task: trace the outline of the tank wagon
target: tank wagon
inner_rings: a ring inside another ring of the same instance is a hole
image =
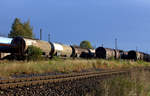
[[[11,51],[12,51],[10,46],[11,44],[12,38],[2,37],[0,35],[0,59],[2,59],[9,55],[10,55]]]
[[[88,58],[88,57],[90,53],[89,49],[83,48],[76,46],[71,46],[73,51],[72,50],[73,54],[72,52],[72,57],[77,57],[77,58],[81,57],[84,58]],[[91,51],[92,53],[92,50]]]
[[[26,53],[29,46],[32,45],[37,47],[41,49],[42,50],[44,55],[49,56],[50,50],[51,52],[51,47],[50,43],[45,41],[34,39],[29,39],[21,37],[15,37],[12,41],[11,43],[11,47],[13,51],[13,53],[17,53],[18,55],[22,55]]]
[[[118,50],[114,49],[101,47],[99,47],[97,48],[95,54],[96,52],[96,56],[97,58],[110,59],[112,58],[117,59],[122,59],[123,55],[124,55],[124,51],[122,50],[116,49]]]
[[[114,49],[101,47],[98,47],[96,50],[96,56],[97,58],[110,59],[115,57],[115,53]]]
[[[11,47],[10,47],[12,39],[13,38],[1,37],[0,38],[0,52],[5,53],[10,53],[11,51]]]
[[[150,55],[146,53],[142,53],[144,54],[144,61],[150,62]]]
[[[137,60],[144,60],[144,53],[132,50],[128,52],[128,59]]]
[[[72,48],[72,47],[67,45],[56,43],[52,43],[51,41],[50,45],[51,43],[51,50],[50,55],[53,56],[58,56],[67,57],[71,57],[72,55],[72,51],[73,53]]]
[[[121,54],[121,59],[128,59],[128,52],[127,51],[123,51]]]
[[[145,61],[150,62],[150,55],[146,53],[136,51],[132,50],[128,52],[128,59],[135,60],[141,60]]]

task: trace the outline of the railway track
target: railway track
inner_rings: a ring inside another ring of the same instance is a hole
[[[37,85],[41,85],[51,83],[69,82],[75,80],[87,79],[94,78],[106,78],[112,76],[123,75],[128,74],[128,75],[132,72],[130,71],[139,70],[149,70],[150,68],[133,68],[135,69],[131,69],[117,70],[110,70],[100,71],[90,72],[80,73],[76,73],[61,75],[55,75],[51,76],[53,75],[47,76],[38,76],[34,77],[22,78],[11,79],[5,80],[0,80],[0,89],[14,88],[23,87]]]

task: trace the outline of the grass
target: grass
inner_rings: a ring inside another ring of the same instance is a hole
[[[98,84],[91,90],[92,91],[88,93],[84,96],[150,96],[150,76],[149,71],[137,71],[132,73],[131,78],[128,76],[120,76],[108,79],[100,80]]]
[[[141,81],[131,80],[130,78],[122,77],[117,77],[112,79],[106,80],[108,79],[100,81],[99,80],[100,84],[95,87],[97,88],[94,88],[91,92],[84,96],[147,96],[148,92],[144,91],[144,85]]]
[[[56,60],[36,61],[4,61],[0,61],[0,77],[8,77],[13,75],[24,74],[29,74],[46,73],[54,72],[57,73],[64,73],[79,72],[89,70],[94,71],[92,70],[99,69],[115,69],[126,68],[137,67],[146,66],[150,66],[150,63],[141,61],[133,62],[135,61],[121,60],[112,60],[94,59],[87,60],[85,59],[74,59],[76,60],[70,59],[65,59],[67,60],[61,59],[54,59]]]

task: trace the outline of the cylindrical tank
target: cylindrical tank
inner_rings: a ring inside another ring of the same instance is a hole
[[[123,51],[121,54],[121,59],[128,59],[128,52],[127,51]]]
[[[0,52],[6,53],[10,53],[11,51],[11,47],[10,46],[12,39],[13,38],[1,37],[0,35]]]
[[[144,54],[144,61],[150,62],[150,55],[145,53]]]
[[[73,51],[72,50],[71,46],[66,45],[57,43],[50,43],[51,45],[51,49],[52,47],[50,54],[52,56],[58,56],[67,57],[71,57]]]
[[[71,46],[73,50],[72,58],[73,57],[81,57],[85,58],[88,57],[89,53],[89,50],[85,48],[83,48],[76,46]]]
[[[7,46],[11,44],[12,38],[9,38],[0,36],[0,42],[1,46],[3,43],[5,47],[5,44]]]
[[[114,49],[106,48],[102,47],[98,47],[96,50],[96,57],[99,58],[108,59],[115,58],[115,53]]]
[[[115,59],[121,59],[121,55],[123,54],[123,50],[118,50],[114,49],[115,55]]]
[[[21,37],[16,37],[12,40],[11,44],[12,50],[13,48],[13,53],[15,53],[24,54],[26,51],[28,47],[28,46],[32,45],[37,47],[41,49],[43,51],[43,55],[44,54],[48,56],[51,50],[51,46],[50,43],[45,41],[33,39],[29,39]]]
[[[139,60],[143,60],[144,58],[144,54],[141,52],[139,52],[132,50],[128,52],[128,59]]]

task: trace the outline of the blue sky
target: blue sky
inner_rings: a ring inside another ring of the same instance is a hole
[[[43,40],[48,40],[48,34],[51,33],[51,40],[59,42],[66,44],[79,44],[83,40],[88,40],[95,46],[99,46],[103,43],[105,47],[114,48],[115,37],[118,39],[118,48],[126,50],[135,49],[137,45],[139,51],[148,52],[150,53],[150,0],[0,0],[0,33],[6,35],[10,32],[11,26],[13,22],[16,17],[20,18],[23,22],[29,19],[34,29],[34,33],[37,38],[39,38],[39,31],[41,27],[43,30]]]

